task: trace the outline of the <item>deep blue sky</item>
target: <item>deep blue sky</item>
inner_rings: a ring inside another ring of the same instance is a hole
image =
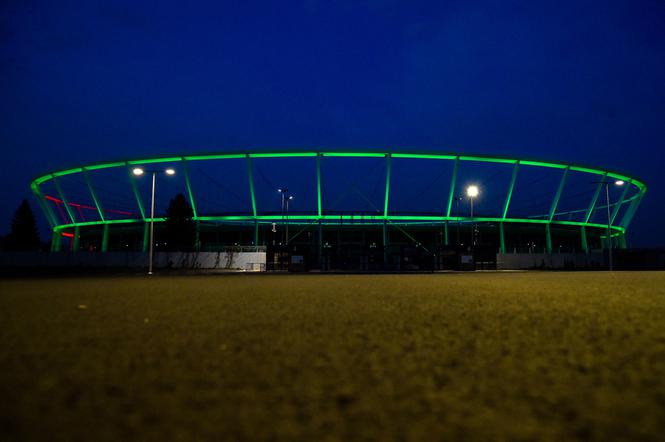
[[[0,145],[5,158],[0,177],[0,232],[7,232],[14,209],[29,194],[28,181],[41,172],[82,163],[135,156],[254,147],[373,147],[388,146],[522,156],[586,163],[625,171],[642,177],[651,188],[632,226],[632,245],[665,245],[661,219],[665,217],[663,184],[665,135],[665,1],[442,2],[353,1],[219,2],[67,2],[7,0],[0,2]]]

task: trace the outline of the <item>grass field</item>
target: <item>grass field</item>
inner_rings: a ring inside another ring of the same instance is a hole
[[[584,273],[580,272],[399,275],[290,275],[90,277],[0,281],[0,428],[5,440],[162,440],[222,439],[319,440],[469,440],[660,439],[665,431],[665,273]]]

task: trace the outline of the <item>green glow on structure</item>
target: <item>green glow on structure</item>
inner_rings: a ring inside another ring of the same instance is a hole
[[[448,160],[452,160],[457,157],[454,155],[448,155],[426,154],[410,154],[396,153],[391,155],[393,156],[391,157],[398,158],[421,159],[431,159]]]
[[[606,229],[607,225],[589,223],[597,202],[602,185],[598,185],[595,195],[588,208],[579,211],[586,211],[583,222],[565,221],[553,219],[560,214],[556,210],[568,170],[590,174],[589,182],[607,178],[626,181],[626,185],[622,194],[621,203],[631,205],[618,226],[612,226],[613,232],[623,233],[648,188],[642,181],[621,173],[572,164],[479,155],[458,155],[450,153],[370,152],[346,151],[329,152],[316,150],[312,151],[240,152],[199,154],[99,163],[57,171],[37,177],[31,182],[31,187],[48,220],[56,223],[57,219],[46,202],[39,186],[49,181],[54,182],[62,200],[66,202],[56,177],[104,169],[134,165],[182,162],[186,168],[186,161],[237,159],[245,158],[247,162],[247,171],[252,202],[251,215],[201,216],[197,211],[193,191],[187,171],[185,171],[185,179],[190,200],[197,220],[216,222],[277,222],[282,216],[259,215],[257,210],[251,158],[264,158],[316,157],[317,205],[315,214],[289,216],[294,221],[338,222],[342,220],[354,223],[437,223],[451,221],[470,222],[467,217],[450,217],[455,192],[459,161],[472,161],[494,163],[514,164],[513,174],[503,207],[497,217],[474,217],[474,222],[561,225]],[[386,185],[383,215],[323,215],[320,157],[386,158]],[[445,216],[389,215],[388,208],[390,190],[391,158],[404,159],[430,159],[454,161],[454,165],[446,209]],[[521,218],[508,218],[508,209],[514,188],[518,165],[566,169],[550,211],[543,219]],[[64,204],[72,223],[53,226],[54,231],[85,226],[149,222],[134,177],[130,176],[131,184],[142,219],[107,220],[76,223],[70,206]],[[94,187],[90,186],[91,195],[102,218],[103,210],[95,192]],[[615,204],[612,219],[616,217],[622,204]],[[156,218],[155,222],[162,222],[162,218]]]
[[[460,156],[460,160],[465,161],[475,161],[482,162],[499,163],[515,164],[518,161],[514,159],[509,159],[490,157],[465,156]]]
[[[176,162],[181,161],[182,157],[178,156],[178,157],[155,158],[151,158],[139,160],[132,160],[127,162],[128,164],[133,165],[150,164],[168,162]]]
[[[185,156],[184,159],[193,161],[204,160],[229,159],[240,159],[245,158],[245,154],[222,154],[216,155],[213,154],[209,155],[205,155]]]

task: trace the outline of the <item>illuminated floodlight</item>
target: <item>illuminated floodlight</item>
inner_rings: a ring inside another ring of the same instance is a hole
[[[173,175],[175,174],[175,170],[171,168],[169,168],[165,170],[165,173],[168,175]]]
[[[621,180],[616,180],[614,184],[618,186],[623,186],[625,183],[625,181]]]
[[[144,174],[144,170],[141,168],[137,168],[139,167],[132,169],[132,173],[136,176],[140,176]]]
[[[479,193],[479,189],[478,186],[474,185],[471,185],[467,187],[466,192],[467,196],[471,198],[477,197]]]

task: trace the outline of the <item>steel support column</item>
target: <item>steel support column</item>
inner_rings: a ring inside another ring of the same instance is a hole
[[[389,243],[388,230],[387,222],[385,219],[383,222],[383,233],[382,237],[383,241],[384,267],[388,262],[388,247]]]
[[[626,195],[629,190],[631,182],[627,181],[624,185],[624,188],[617,203],[616,204],[612,212],[610,219],[611,220],[610,224],[614,224],[615,219],[619,211],[625,200]]]
[[[79,226],[75,226],[73,240],[73,244],[72,249],[75,253],[79,251],[80,245],[80,228]]]
[[[584,221],[586,223],[588,223],[592,215],[603,187],[605,181],[607,177],[607,173],[604,173],[600,181],[598,182],[596,190],[592,199],[589,205],[585,214]]]
[[[384,216],[388,217],[389,203],[390,182],[391,178],[391,154],[386,154],[385,159],[386,157],[386,182],[385,187],[384,210]]]
[[[103,252],[107,252],[108,251],[109,237],[109,231],[110,225],[108,224],[104,224],[103,228],[102,241],[101,251]]]
[[[62,249],[62,236],[59,231],[53,230],[52,234],[51,247],[51,252],[60,252]]]
[[[457,175],[459,159],[459,156],[456,156],[454,161],[453,172],[452,174],[450,188],[446,213],[446,217],[450,217],[452,204],[454,196],[456,184]],[[459,223],[459,218],[457,222]]]
[[[449,245],[449,221],[446,220],[444,226],[444,243],[446,246]]]
[[[586,228],[585,226],[581,226],[580,230],[581,238],[581,244],[582,250],[586,253],[590,252],[589,251]]]
[[[636,198],[632,200],[627,211],[623,216],[620,225],[625,229],[627,229],[646,191],[642,189],[639,194]]]
[[[142,245],[142,252],[147,252],[149,248],[150,238],[150,223],[145,221],[144,225],[144,229]]]
[[[193,196],[193,193],[189,175],[188,165],[186,160],[183,156],[182,160],[181,158],[186,187],[188,193],[190,204],[192,208],[194,219],[197,219],[198,216],[196,203]],[[198,232],[198,226],[196,231]]]
[[[549,223],[545,225],[546,227],[546,249],[547,253],[552,253],[552,244],[551,231],[551,227]]]
[[[500,222],[499,224],[500,242],[500,248],[501,254],[505,254],[506,252],[505,241],[504,222]]]
[[[87,169],[83,168],[83,175],[90,194],[96,207],[101,221],[105,221],[105,219],[102,207],[97,196],[93,185]]]
[[[317,214],[320,218],[322,215],[322,200],[321,177],[321,155],[317,153],[316,160],[316,168],[317,190]]]
[[[502,213],[502,219],[506,219],[509,208],[510,203],[514,189],[519,168],[519,161],[517,161],[514,166],[508,191],[505,200]]]
[[[196,252],[200,252],[201,247],[200,234],[200,221],[196,218],[195,225],[195,250]]]
[[[324,270],[323,267],[322,251],[323,249],[323,239],[322,234],[323,236],[322,223],[320,219],[318,221],[318,261],[320,270]]]
[[[560,198],[564,188],[567,176],[569,171],[569,167],[565,168],[562,176],[556,193],[549,212],[548,221],[552,221],[556,213],[556,209],[557,209]]]
[[[253,243],[254,241],[254,246],[258,246],[259,244],[259,225],[258,220],[255,219],[254,224],[254,238]]]
[[[50,206],[48,202],[45,198],[38,184],[31,184],[31,188],[47,220],[52,228],[58,224],[57,219]]]
[[[257,212],[255,194],[254,188],[253,169],[250,155],[248,153],[246,156],[246,164],[248,179],[252,208],[252,214],[255,218],[257,216]]]
[[[60,185],[58,177],[54,177],[53,180],[57,192],[61,200],[70,219],[72,224],[76,223],[75,217]]]

